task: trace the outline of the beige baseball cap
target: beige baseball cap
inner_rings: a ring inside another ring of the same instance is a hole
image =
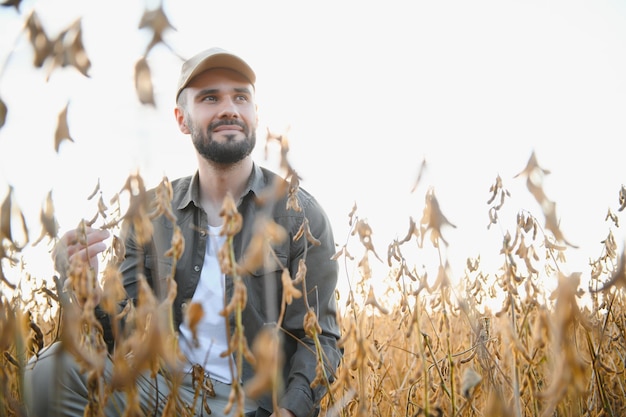
[[[256,80],[256,75],[250,66],[240,57],[221,48],[214,47],[201,52],[195,55],[183,63],[177,87],[176,98],[177,101],[181,92],[191,81],[194,77],[203,72],[215,68],[227,68],[238,72],[244,76],[254,85]]]

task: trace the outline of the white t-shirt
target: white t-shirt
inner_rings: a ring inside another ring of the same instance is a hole
[[[210,377],[219,381],[230,384],[232,380],[229,364],[229,358],[220,356],[228,347],[226,332],[226,322],[224,317],[219,314],[224,309],[224,286],[225,276],[221,271],[217,255],[227,237],[219,235],[221,227],[209,226],[209,233],[203,265],[198,285],[190,303],[197,303],[201,305],[204,313],[196,328],[197,343],[193,340],[193,336],[186,319],[181,324],[179,328],[180,332],[179,343],[182,352],[188,361],[185,370],[190,371],[193,364],[199,364],[208,372]]]

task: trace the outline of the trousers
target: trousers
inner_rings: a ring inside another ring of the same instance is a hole
[[[60,342],[51,345],[36,358],[31,359],[24,371],[24,400],[29,417],[83,417],[88,403],[88,379],[72,355],[63,349]],[[216,417],[228,417],[224,412],[231,390],[231,385],[211,379],[215,395],[208,396],[202,389],[200,395],[196,397],[194,406],[195,389],[191,374],[186,374],[177,386],[178,406],[187,408],[190,416],[207,416]],[[143,415],[161,416],[170,393],[172,381],[160,372],[153,376],[148,373],[141,374],[136,381],[136,399]],[[129,402],[126,392],[113,391],[108,396],[105,404],[98,404],[106,417],[117,417],[123,415]],[[260,410],[254,400],[246,397],[245,408],[246,415],[255,416]],[[113,370],[112,361],[107,357],[104,372],[105,383],[111,378]],[[233,415],[232,409],[229,415]]]

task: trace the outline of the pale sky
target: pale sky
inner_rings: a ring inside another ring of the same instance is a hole
[[[542,216],[517,175],[535,150],[540,164],[551,171],[544,186],[548,197],[556,203],[563,233],[582,248],[569,256],[574,269],[585,269],[589,258],[598,256],[609,225],[603,220],[609,207],[616,209],[618,192],[626,177],[623,165],[626,104],[626,3],[619,1],[478,0],[474,1],[317,1],[312,3],[255,0],[223,2],[178,0],[165,2],[164,8],[176,30],[167,33],[166,40],[179,55],[187,56],[211,46],[221,46],[246,58],[257,71],[257,100],[261,111],[257,155],[261,159],[266,127],[279,133],[289,128],[291,162],[303,178],[302,186],[312,192],[328,211],[339,244],[348,239],[348,214],[354,202],[373,228],[377,251],[384,258],[391,239],[405,236],[409,217],[421,219],[426,190],[432,185],[444,214],[458,228],[444,231],[455,275],[461,275],[465,257],[497,255],[502,237],[498,229],[487,230],[489,188],[499,174],[512,195],[507,226],[512,231],[516,212],[522,208]],[[137,168],[150,184],[156,184],[164,174],[171,178],[192,173],[196,166],[192,147],[175,125],[173,114],[175,84],[181,61],[163,46],[150,52],[158,108],[140,107],[134,92],[133,67],[148,42],[147,32],[137,29],[143,11],[157,2],[126,1],[88,2],[77,0],[23,1],[21,17],[11,8],[0,9],[0,66],[6,61],[9,50],[16,47],[0,78],[0,95],[9,108],[7,123],[0,131],[0,194],[4,199],[8,184],[14,186],[18,205],[26,212],[33,241],[39,234],[38,213],[47,193],[52,190],[62,232],[94,213],[94,204],[86,201],[99,178],[108,197],[120,189],[127,176]],[[18,35],[25,15],[34,7],[51,37],[81,16],[85,47],[93,64],[89,80],[72,68],[55,71],[46,83],[44,70],[32,70],[32,49],[25,35]],[[69,99],[70,131],[76,143],[63,142],[59,154],[54,153],[55,118]],[[422,159],[430,166],[417,191],[410,193]],[[436,266],[437,258],[425,258],[419,262]],[[615,231],[622,248],[624,232]]]

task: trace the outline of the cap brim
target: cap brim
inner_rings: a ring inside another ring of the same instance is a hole
[[[210,69],[223,68],[234,70],[242,75],[253,85],[255,84],[256,76],[253,70],[245,61],[233,54],[224,51],[222,52],[204,54],[200,54],[192,58],[183,64],[183,69],[179,80],[176,98],[176,100],[184,88],[198,75]]]

